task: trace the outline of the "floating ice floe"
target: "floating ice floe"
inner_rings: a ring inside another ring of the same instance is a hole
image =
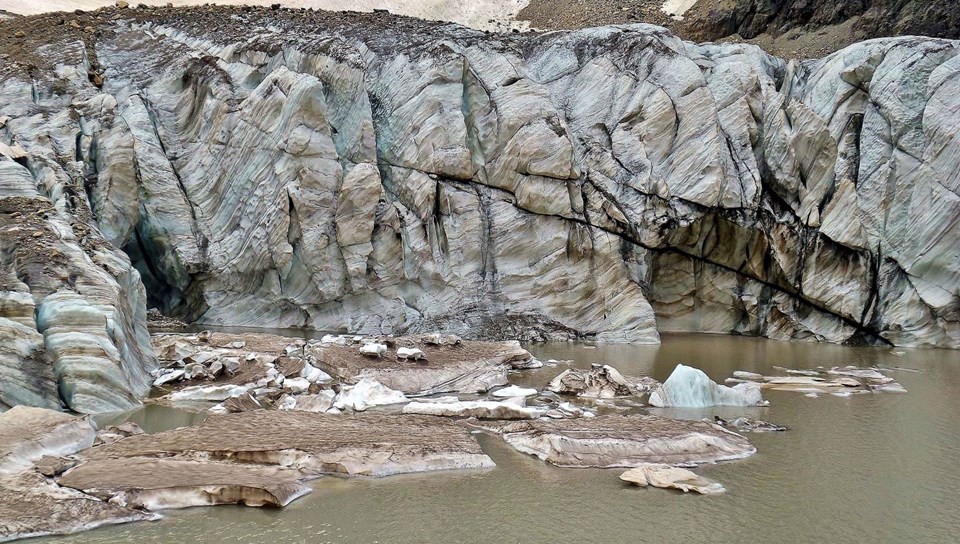
[[[560,467],[596,467],[600,468],[635,467],[650,463],[660,463],[685,466],[745,458],[757,452],[745,437],[704,421],[678,420],[646,415],[600,415],[595,417],[527,420],[483,424],[487,430],[499,433],[507,443],[521,452],[533,455]]]
[[[649,403],[657,407],[671,407],[696,408],[714,406],[753,406],[764,405],[760,385],[749,382],[730,387],[715,383],[701,370],[680,364],[663,384],[651,393]]]
[[[866,367],[843,366],[839,367],[810,369],[790,369],[773,367],[787,375],[783,376],[767,376],[748,372],[738,371],[726,382],[742,384],[753,383],[765,389],[799,392],[812,397],[822,394],[828,394],[838,397],[845,397],[872,392],[886,392],[907,393],[906,389],[893,379],[885,375],[878,368]]]
[[[716,415],[713,422],[718,425],[741,432],[782,432],[787,430],[785,426],[778,425],[764,421],[741,417],[731,420],[725,420]]]
[[[621,480],[643,487],[650,486],[654,487],[678,489],[686,493],[691,491],[707,495],[725,493],[725,487],[717,482],[700,476],[689,470],[672,466],[667,464],[645,464],[627,471],[620,475]]]

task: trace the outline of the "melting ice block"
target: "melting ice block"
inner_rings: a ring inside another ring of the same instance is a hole
[[[702,370],[679,364],[665,382],[651,393],[648,403],[657,407],[679,407],[694,408],[714,406],[755,406],[764,404],[759,384],[751,383],[742,383],[732,387],[723,386],[713,382]]]

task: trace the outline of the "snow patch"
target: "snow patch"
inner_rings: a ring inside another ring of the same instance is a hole
[[[472,0],[468,2],[453,2],[449,0],[212,0],[133,0],[128,0],[131,7],[142,5],[164,6],[169,3],[176,7],[201,5],[209,3],[224,5],[252,5],[267,6],[278,3],[287,8],[310,8],[337,11],[346,10],[368,12],[378,9],[386,9],[392,13],[431,20],[450,21],[481,30],[508,30],[512,28],[526,28],[527,23],[516,21],[517,14],[528,5],[529,0]],[[60,11],[71,12],[77,9],[92,10],[114,5],[116,0],[46,0],[42,1],[0,0],[0,10],[23,15]]]
[[[666,0],[662,5],[661,10],[668,15],[677,20],[682,20],[684,14],[692,8],[697,2],[697,0]]]

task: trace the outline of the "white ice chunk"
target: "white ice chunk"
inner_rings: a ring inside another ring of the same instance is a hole
[[[742,383],[732,387],[723,386],[714,382],[701,370],[680,364],[663,384],[651,393],[649,403],[657,407],[679,407],[694,408],[714,406],[755,406],[764,404],[759,383]]]
[[[306,379],[311,383],[329,382],[333,380],[332,376],[308,363],[306,363],[299,376]]]
[[[492,396],[500,398],[527,397],[538,394],[537,389],[520,387],[515,385],[512,385],[492,392]]]
[[[407,397],[401,392],[389,388],[370,378],[365,378],[352,386],[343,386],[334,403],[334,407],[340,410],[349,409],[356,411],[363,411],[372,406],[387,405],[408,402]]]
[[[397,356],[399,359],[420,360],[425,359],[425,355],[423,351],[416,348],[411,348],[401,347],[397,349]]]
[[[286,378],[283,384],[283,388],[295,394],[304,393],[310,388],[310,382],[305,378],[300,377],[298,378]]]
[[[365,344],[359,348],[359,352],[363,355],[377,357],[381,357],[387,353],[387,346],[383,344],[375,343],[369,343]]]

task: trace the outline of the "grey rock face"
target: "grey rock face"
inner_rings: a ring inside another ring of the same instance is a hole
[[[540,35],[488,35],[452,25],[419,22],[390,16],[206,8],[190,10],[126,10],[102,19],[96,35],[62,27],[31,52],[32,73],[8,58],[2,68],[2,140],[18,158],[0,161],[0,194],[4,202],[30,201],[37,226],[5,212],[4,255],[38,231],[72,266],[66,278],[42,276],[29,257],[6,258],[5,312],[0,335],[16,339],[0,352],[0,370],[13,377],[0,402],[49,402],[58,387],[67,405],[85,411],[127,405],[144,389],[152,362],[143,325],[144,299],[185,320],[214,324],[336,329],[365,334],[444,331],[470,337],[558,338],[587,337],[602,341],[657,342],[659,331],[706,331],[837,342],[859,341],[960,348],[960,197],[956,42],[911,37],[865,42],[817,62],[791,65],[744,45],[693,45],[647,24]],[[67,330],[104,349],[101,355],[76,347]],[[91,387],[71,375],[100,374]]]
[[[951,38],[960,37],[960,16],[951,0],[901,0],[894,2],[879,0],[861,0],[850,2],[832,2],[828,0],[735,0],[728,2],[713,0],[701,0],[699,8],[691,13],[687,24],[693,38],[712,40],[736,34],[749,39],[763,32],[780,33],[791,28],[805,27],[812,32],[821,26],[842,23],[851,19],[856,20],[858,31],[869,37],[904,35],[921,35]]]

